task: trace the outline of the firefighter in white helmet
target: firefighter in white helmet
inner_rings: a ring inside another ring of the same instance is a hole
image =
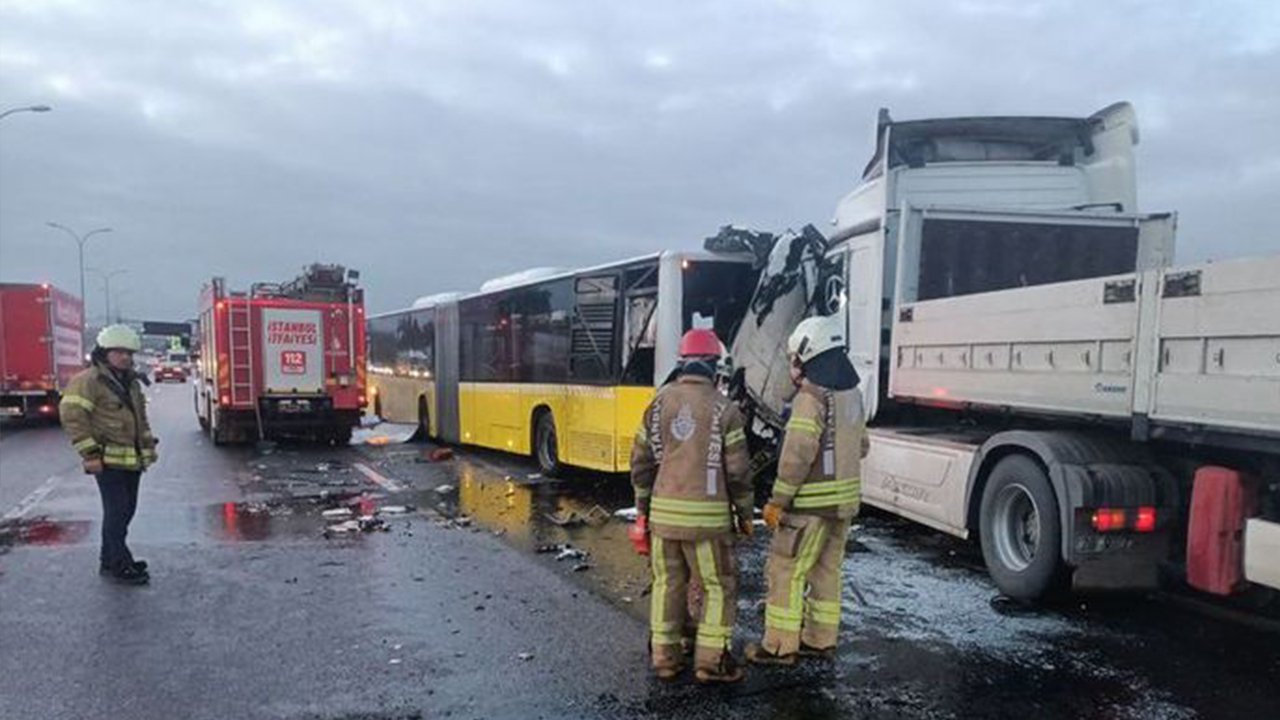
[[[141,349],[141,339],[133,329],[125,325],[110,325],[99,333],[91,357],[92,365],[74,377],[65,390],[59,408],[62,425],[82,460],[84,471],[95,476],[102,499],[103,513],[100,573],[118,582],[143,585],[149,581],[147,563],[133,557],[125,542],[129,524],[136,511],[140,478],[143,471],[157,461],[156,448],[158,441],[151,432],[139,377],[134,371],[133,354]]]
[[[763,511],[766,525],[773,531],[766,567],[767,592],[765,634],[761,643],[747,647],[747,658],[754,663],[792,665],[800,655],[827,657],[834,655],[841,612],[841,571],[848,529],[860,506],[860,462],[866,451],[865,421],[856,373],[848,359],[844,316],[811,317],[801,322],[788,340],[792,379],[797,389],[788,420],[772,494]]]

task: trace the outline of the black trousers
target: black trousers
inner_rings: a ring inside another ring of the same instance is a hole
[[[118,570],[135,560],[126,544],[128,528],[136,510],[141,472],[111,468],[107,468],[96,476],[103,507],[102,538],[100,562],[104,569]]]

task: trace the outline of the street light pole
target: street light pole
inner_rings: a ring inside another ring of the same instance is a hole
[[[112,232],[112,228],[106,227],[93,230],[82,236],[69,228],[60,224],[51,221],[46,224],[54,228],[62,230],[74,239],[78,245],[79,255],[79,284],[80,298],[82,303],[87,302],[85,295],[85,281],[84,248],[87,241],[96,234]]]
[[[35,112],[39,113],[48,112],[53,109],[46,105],[35,105],[30,106],[14,108],[0,112],[0,120],[12,114],[23,112]]]
[[[127,273],[128,269],[120,269],[109,272],[104,272],[95,268],[86,268],[86,270],[97,274],[103,279],[104,287],[104,324],[111,324],[111,279],[116,276]]]

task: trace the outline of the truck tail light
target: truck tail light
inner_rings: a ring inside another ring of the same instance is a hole
[[[1114,532],[1128,530],[1140,533],[1150,533],[1155,531],[1157,527],[1157,508],[1149,506],[1142,506],[1135,509],[1111,508],[1100,508],[1093,511],[1091,518],[1091,523],[1094,530],[1098,532]]]
[[[230,405],[230,399],[229,395],[224,394],[220,396],[220,405]]]
[[[44,404],[39,407],[39,413],[46,415],[52,414],[55,410],[55,406],[48,404]]]
[[[1155,532],[1156,527],[1157,517],[1156,508],[1145,506],[1137,509],[1134,521],[1133,528],[1136,532],[1145,533]]]
[[[1125,529],[1126,521],[1126,514],[1125,509],[1100,508],[1093,512],[1091,520],[1093,529],[1098,532],[1113,532]]]

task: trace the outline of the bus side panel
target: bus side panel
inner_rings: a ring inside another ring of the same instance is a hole
[[[477,400],[479,393],[477,389],[478,384],[468,382],[458,384],[460,441],[465,444],[484,445],[483,435],[480,425],[480,417],[478,413]]]
[[[619,387],[616,391],[616,447],[615,470],[619,472],[630,472],[630,455],[635,436],[643,421],[643,413],[657,392],[651,387]]]
[[[408,377],[380,374],[370,376],[370,382],[377,392],[378,403],[381,407],[383,419],[388,422],[412,424],[417,423],[417,399],[427,391],[427,386],[422,380]]]
[[[567,462],[575,466],[611,472],[615,469],[616,443],[616,387],[578,385],[569,387],[567,436],[568,448]],[[566,433],[562,430],[562,438]]]
[[[451,303],[436,307],[436,344],[435,363],[436,395],[431,418],[436,435],[447,442],[459,442],[463,440],[461,413],[459,349],[460,339],[458,303]]]

